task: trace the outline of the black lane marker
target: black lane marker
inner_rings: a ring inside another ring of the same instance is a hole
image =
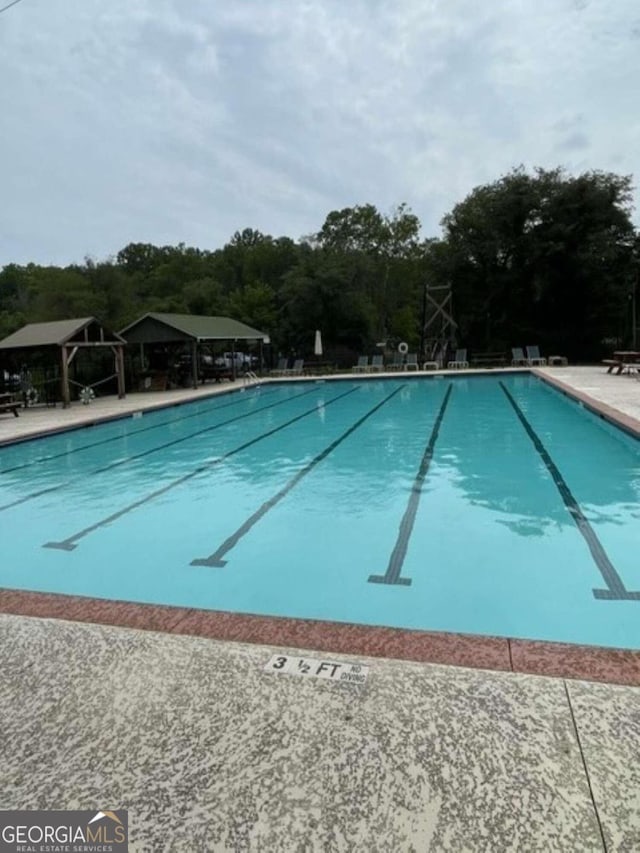
[[[0,505],[0,512],[4,511],[21,504],[33,499],[35,499],[43,495],[57,490],[68,484],[68,481],[62,484],[57,484],[19,498],[5,505]]]
[[[628,591],[617,571],[610,560],[590,523],[586,518],[572,492],[535,431],[511,394],[502,381],[499,384],[549,472],[568,510],[578,529],[584,538],[608,589],[593,589],[593,596],[600,599],[627,600],[640,600],[640,592]]]
[[[189,434],[133,455],[121,459],[102,467],[86,472],[79,476],[39,491],[27,495],[0,507],[1,512],[47,493],[61,489],[80,479],[97,474],[105,472],[191,439],[205,433],[214,431],[219,428],[292,401],[312,393],[317,389],[312,389],[293,396],[250,411],[243,414],[209,426]]]
[[[191,565],[197,566],[220,567],[225,566],[227,561],[223,558],[252,528],[261,518],[279,502],[316,466],[338,447],[343,441],[353,433],[367,420],[398,393],[406,385],[401,385],[358,420],[297,473],[288,482],[283,488],[267,501],[254,513],[212,554],[205,558],[198,558],[191,561]]]
[[[70,551],[75,549],[77,541],[97,529],[106,525],[146,503],[188,481],[203,472],[221,463],[227,459],[304,418],[317,412],[317,405],[280,425],[271,429],[215,459],[202,465],[188,473],[94,524],[76,533],[64,540],[45,543],[43,547]],[[355,392],[358,388],[353,388],[324,403],[325,407]]]
[[[265,411],[285,404],[316,392],[316,388],[312,388],[284,400],[280,400],[242,414],[203,428],[187,435],[170,441],[145,451],[130,456],[93,470],[92,474],[102,473],[128,463],[189,440],[206,433],[214,431],[225,426],[248,418]]]
[[[4,469],[0,469],[0,475],[13,472],[37,464],[46,462],[119,440],[127,439],[136,435],[168,425],[172,425],[191,418],[218,411],[245,401],[250,398],[240,395],[238,399],[223,405],[210,407],[175,418],[163,421],[125,434],[117,435],[62,452],[38,458]],[[275,389],[254,396],[265,396],[269,393],[275,393]],[[124,418],[121,420],[128,420],[131,418]]]
[[[371,575],[367,581],[374,583],[397,585],[411,585],[411,579],[401,577],[402,568],[405,559],[419,504],[423,483],[426,477],[432,458],[440,427],[452,392],[452,384],[450,383],[446,392],[422,458],[420,466],[414,481],[406,510],[401,521],[397,540],[390,558],[387,569],[384,575]]]

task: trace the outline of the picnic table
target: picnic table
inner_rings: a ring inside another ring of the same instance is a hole
[[[622,351],[613,351],[613,358],[603,360],[604,364],[608,365],[607,373],[611,373],[615,372],[617,376],[618,374],[635,372],[640,370],[640,351],[634,351],[628,350]]]
[[[0,413],[8,412],[12,412],[16,418],[19,416],[18,410],[20,407],[20,403],[15,401],[11,393],[0,393]]]

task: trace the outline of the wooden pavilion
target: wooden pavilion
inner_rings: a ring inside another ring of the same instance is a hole
[[[211,344],[217,342],[227,342],[231,351],[237,351],[238,343],[258,343],[260,347],[260,360],[262,364],[262,345],[270,343],[269,335],[234,319],[226,317],[152,312],[145,315],[118,332],[129,344],[137,343],[140,347],[141,361],[144,361],[144,346],[157,344],[180,345],[189,347],[193,388],[197,387],[199,382],[199,349],[202,344]]]
[[[61,394],[64,407],[69,407],[71,398],[70,389],[69,367],[78,353],[84,350],[108,347],[113,352],[115,359],[115,372],[109,378],[117,377],[118,398],[123,398],[125,394],[124,357],[123,349],[126,343],[121,336],[108,330],[94,317],[87,317],[58,321],[29,324],[0,341],[0,352],[11,351],[14,355],[38,349],[51,352],[53,359],[58,359],[61,366]]]

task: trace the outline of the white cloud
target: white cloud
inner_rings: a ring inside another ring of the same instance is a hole
[[[215,248],[244,226],[295,237],[318,229],[331,209],[370,201],[384,211],[406,200],[422,220],[425,235],[437,234],[440,217],[477,184],[491,180],[518,164],[639,173],[640,120],[636,118],[640,17],[635,0],[500,0],[482,5],[472,0],[405,0],[397,4],[374,0],[255,0],[239,3],[234,0],[111,0],[67,0],[63,5],[29,0],[0,15],[0,155],[1,159],[0,262],[69,262],[90,254],[101,258],[133,240],[191,244]]]

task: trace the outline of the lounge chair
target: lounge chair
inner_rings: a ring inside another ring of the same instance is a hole
[[[371,364],[369,368],[369,372],[379,372],[383,371],[384,367],[383,359],[383,355],[374,355],[371,360]]]
[[[524,366],[528,365],[528,361],[526,356],[522,347],[515,347],[511,349],[512,357],[511,366]]]
[[[469,369],[469,363],[467,357],[467,349],[463,348],[461,349],[457,349],[455,355],[454,359],[448,362],[447,367],[450,369]]]
[[[419,370],[418,359],[417,353],[408,353],[406,356],[406,362],[404,366],[405,370],[415,369],[417,371]]]
[[[287,372],[288,362],[288,358],[280,358],[278,361],[277,367],[271,370],[270,373],[273,376],[282,376]]]
[[[527,361],[530,367],[536,365],[545,366],[547,363],[546,359],[540,355],[539,347],[537,345],[533,346],[525,346]]]
[[[359,356],[358,361],[356,365],[352,367],[352,372],[363,372],[368,370],[368,356]]]
[[[302,375],[304,363],[304,359],[295,359],[293,367],[289,368],[285,371],[285,375],[292,376],[298,376]]]
[[[387,365],[387,370],[395,371],[398,370],[402,370],[404,363],[404,354],[399,352],[395,352],[391,364]]]

